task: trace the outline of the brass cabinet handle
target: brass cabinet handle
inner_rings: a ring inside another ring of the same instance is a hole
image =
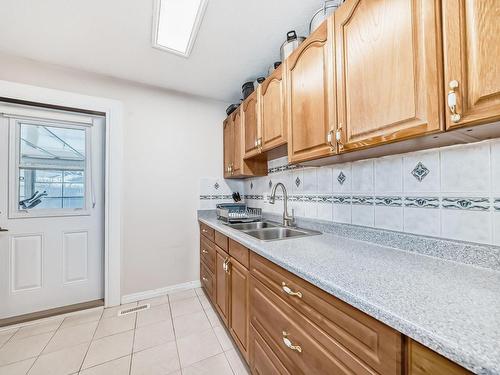
[[[228,274],[230,274],[230,263],[231,263],[229,258],[226,258],[225,263],[224,261],[225,265],[225,272]]]
[[[257,148],[259,153],[262,152],[262,138],[258,138],[256,139],[254,144],[255,148]]]
[[[296,352],[302,353],[302,349],[301,346],[297,345],[294,345],[288,337],[288,333],[285,331],[282,332],[283,337],[283,341],[286,347],[287,347],[293,351],[298,351]]]
[[[208,251],[204,249],[202,249],[202,253],[204,254],[208,254]]]
[[[284,292],[291,296],[295,296],[299,298],[303,298],[301,297],[303,296],[301,292],[296,292],[292,291],[292,289],[287,286],[285,282],[282,282],[282,288]]]
[[[335,147],[333,143],[333,130],[330,130],[327,134],[327,142],[330,146],[331,147],[331,151],[334,151]]]
[[[222,265],[224,271],[227,273],[228,271],[228,264],[227,264],[229,260],[229,259],[230,258],[226,257],[223,263],[223,267]]]
[[[202,278],[204,282],[208,282],[208,279],[206,277],[202,277]]]
[[[207,230],[206,229],[202,229],[202,233],[207,233]]]
[[[339,147],[339,149],[343,149],[344,146],[342,142],[342,124],[339,124],[339,126],[335,133],[336,141]]]
[[[459,86],[459,84],[457,80],[453,80],[449,82],[449,87],[450,89],[448,93],[447,100],[448,106],[450,110],[451,114],[450,118],[453,123],[457,123],[461,120],[461,116],[457,111],[457,95],[456,90]]]

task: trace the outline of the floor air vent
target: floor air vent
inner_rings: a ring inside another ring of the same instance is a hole
[[[146,310],[150,308],[150,304],[145,304],[126,309],[121,310],[118,312],[118,316],[122,316],[145,310]]]

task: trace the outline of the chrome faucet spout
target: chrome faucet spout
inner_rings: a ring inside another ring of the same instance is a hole
[[[286,188],[284,184],[280,182],[276,184],[275,184],[272,189],[271,194],[269,201],[270,204],[274,204],[276,199],[276,191],[278,187],[278,186],[282,188],[283,194],[284,207],[283,214],[283,225],[287,227],[291,227],[295,226],[294,210],[292,208],[292,212],[291,216],[288,212],[288,197]]]

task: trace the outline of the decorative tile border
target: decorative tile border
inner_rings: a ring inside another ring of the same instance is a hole
[[[317,198],[317,202],[320,203],[333,203],[333,201],[334,197],[330,195],[318,195]]]
[[[233,200],[232,195],[200,195],[199,198],[201,200],[226,200],[228,199]]]
[[[372,196],[352,196],[351,201],[352,204],[355,205],[373,205],[374,201],[374,197]]]
[[[442,207],[448,209],[471,210],[487,211],[490,207],[490,200],[487,198],[470,198],[458,197],[456,198],[443,198],[442,203]]]
[[[302,168],[304,167],[299,165],[293,164],[287,164],[285,165],[269,168],[268,169],[268,174],[271,174],[285,171],[297,169]]]
[[[387,196],[385,197],[375,197],[375,205],[379,206],[396,207],[402,207],[403,203],[403,197],[393,196]]]
[[[350,196],[333,196],[332,199],[332,203],[337,204],[351,204],[352,202],[352,197]]]
[[[261,195],[245,195],[245,199],[252,200],[262,200],[263,198],[263,196]]]
[[[319,203],[346,204],[372,206],[372,205],[390,207],[428,208],[429,209],[452,209],[463,210],[486,211],[493,210],[500,211],[500,198],[494,198],[491,202],[489,198],[481,197],[475,198],[453,197],[415,197],[393,196],[356,196],[342,195],[340,196],[327,194],[313,195],[302,194],[302,195],[291,194],[288,198],[290,202]],[[245,199],[250,200],[263,200],[263,195],[245,195]],[[281,195],[277,195],[275,200],[282,201],[284,196]],[[210,198],[213,199],[221,199],[219,198]]]
[[[439,208],[440,206],[440,199],[437,197],[405,197],[404,204],[405,207],[416,208]]]

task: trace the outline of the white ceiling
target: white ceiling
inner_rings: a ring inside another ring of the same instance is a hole
[[[271,63],[279,59],[279,50],[288,30],[295,29],[302,35],[306,33],[311,15],[324,3],[320,0],[210,0],[196,41],[191,55],[188,59],[151,48],[151,33],[153,0],[0,0],[0,11],[2,18],[0,25],[0,51],[50,63],[66,66],[225,101],[237,101],[241,96],[241,85],[246,81],[263,74]]]

